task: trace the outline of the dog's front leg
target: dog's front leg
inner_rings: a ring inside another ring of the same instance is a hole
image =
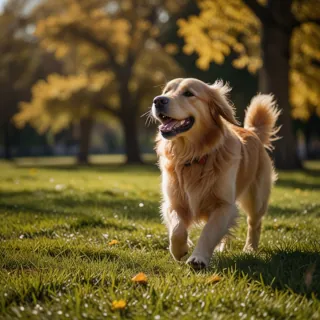
[[[238,213],[237,209],[235,205],[226,204],[226,205],[221,206],[212,212],[206,224],[203,229],[197,244],[192,254],[187,261],[194,269],[200,269],[205,268],[208,266],[213,253],[214,248],[218,245],[221,240],[227,233],[229,229],[235,222]]]
[[[168,229],[169,237],[169,243],[170,241],[169,249],[171,254],[175,259],[179,261],[184,256],[188,253],[188,233],[187,228],[184,222],[180,218],[177,212],[169,207],[170,208],[166,208],[163,205],[163,215]]]
[[[169,245],[170,252],[175,259],[179,261],[183,257],[188,253],[188,232],[184,224],[181,220],[177,219],[173,225],[170,225],[169,233],[170,247]]]

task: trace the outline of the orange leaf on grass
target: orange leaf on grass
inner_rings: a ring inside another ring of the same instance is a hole
[[[142,272],[140,272],[131,279],[133,282],[142,283],[147,283],[147,276]]]
[[[218,276],[220,275],[215,274],[213,275],[207,279],[206,283],[208,284],[215,283],[216,283],[222,280],[222,277]]]
[[[126,306],[126,301],[122,299],[118,300],[116,300],[112,302],[112,309],[115,310],[120,310],[125,308]]]
[[[111,241],[107,244],[110,246],[114,245],[119,243],[119,241],[114,239],[114,240]]]

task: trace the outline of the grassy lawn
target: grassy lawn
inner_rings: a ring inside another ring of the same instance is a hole
[[[264,221],[260,250],[257,254],[245,254],[241,252],[245,239],[245,219],[242,213],[229,251],[215,255],[208,271],[195,272],[184,264],[175,262],[169,255],[167,233],[159,218],[159,172],[156,166],[128,167],[112,164],[80,168],[68,165],[68,161],[56,167],[58,160],[44,162],[21,161],[16,165],[0,162],[0,319],[116,319],[120,318],[153,319],[320,319],[320,163],[311,163],[308,171],[280,173],[280,178],[273,191],[269,211]],[[147,283],[136,283],[131,280],[139,271],[148,275]],[[190,235],[194,241],[199,234],[199,229],[194,229]],[[118,310],[113,303],[123,299],[126,305],[118,303]]]

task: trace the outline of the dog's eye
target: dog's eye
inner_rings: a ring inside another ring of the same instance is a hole
[[[183,96],[187,97],[191,97],[195,95],[191,92],[187,90],[187,92],[186,90],[183,94]]]

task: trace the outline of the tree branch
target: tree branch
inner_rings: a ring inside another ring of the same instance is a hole
[[[243,0],[243,1],[251,10],[257,17],[262,23],[263,23],[270,19],[271,17],[270,11],[266,8],[262,6],[255,0]]]
[[[119,66],[116,61],[115,56],[110,45],[105,41],[100,40],[92,35],[91,33],[86,30],[81,30],[75,26],[71,25],[69,31],[73,33],[76,36],[83,39],[88,42],[94,45],[104,51],[109,57],[111,66],[115,69],[118,70]]]
[[[135,52],[129,51],[128,58],[128,60],[135,60],[139,57],[141,53],[144,49],[146,40],[149,38],[149,30],[145,30],[142,35],[142,39],[140,42],[140,46],[138,43],[137,50],[136,48]],[[151,10],[149,14],[146,18],[146,20],[150,22],[152,26],[155,26],[157,18],[157,8],[155,5]],[[132,66],[134,62],[135,61],[128,61],[128,64]],[[133,32],[136,27],[136,25],[132,23],[134,26],[132,29]],[[131,32],[131,36],[132,38],[132,34]]]

